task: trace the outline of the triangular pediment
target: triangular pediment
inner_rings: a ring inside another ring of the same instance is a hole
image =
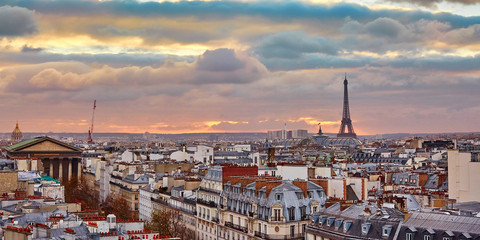
[[[53,142],[47,140],[22,149],[17,152],[34,151],[59,151],[63,152],[68,151],[73,151],[72,149]]]
[[[82,151],[81,149],[74,147],[70,145],[54,139],[47,137],[39,137],[24,141],[12,146],[6,148],[8,152],[66,152],[70,152],[81,153]]]

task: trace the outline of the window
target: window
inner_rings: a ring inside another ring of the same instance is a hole
[[[314,205],[313,210],[314,213],[317,212],[317,207],[315,206]]]
[[[335,220],[335,218],[334,217],[330,217],[329,219],[328,217],[327,224],[328,227],[332,226]]]
[[[258,230],[261,234],[262,231],[261,230],[261,223],[258,223]]]
[[[290,221],[294,221],[295,219],[295,209],[296,208],[293,207],[289,208],[289,214],[290,218],[289,219]]]
[[[274,209],[274,221],[280,221],[280,209]]]
[[[450,238],[448,237],[443,237],[443,240],[450,240]]]
[[[290,228],[290,233],[291,237],[294,237],[295,235],[295,225],[291,225]]]
[[[413,240],[413,233],[406,233],[406,240]]]
[[[343,225],[343,231],[346,232],[349,230],[352,224],[352,221],[345,221],[345,223]]]
[[[431,240],[431,236],[429,235],[424,235],[424,240]]]
[[[341,219],[337,219],[335,222],[335,229],[338,230],[342,224],[343,220]]]
[[[281,199],[281,194],[276,194],[275,196],[277,201],[280,201]]]
[[[303,195],[303,193],[299,192],[300,193],[296,193],[298,199],[302,199]]]
[[[361,228],[362,230],[362,234],[364,235],[368,234],[371,224],[369,223],[363,223]]]
[[[385,237],[389,237],[390,233],[392,229],[392,226],[390,225],[386,225],[382,227],[382,236]]]

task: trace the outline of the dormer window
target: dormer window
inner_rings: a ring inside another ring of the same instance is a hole
[[[343,225],[343,231],[345,232],[349,231],[350,228],[352,224],[352,221],[345,221],[345,223]]]
[[[362,233],[362,235],[367,235],[370,229],[371,224],[369,223],[363,223],[361,227]]]
[[[382,227],[382,236],[385,237],[389,237],[390,233],[391,233],[392,227],[391,225],[386,225]]]
[[[322,225],[325,224],[327,217],[325,216],[321,216],[320,224]]]
[[[406,240],[413,240],[414,238],[414,233],[406,233]]]
[[[330,217],[329,219],[328,217],[327,224],[328,227],[332,226],[335,220],[335,218],[334,217]]]
[[[281,201],[281,194],[277,194],[276,193],[275,198],[277,201]]]
[[[335,222],[335,230],[338,230],[342,224],[343,220],[344,219],[337,219]]]
[[[303,193],[299,192],[300,193],[296,193],[298,199],[302,199],[303,195]]]

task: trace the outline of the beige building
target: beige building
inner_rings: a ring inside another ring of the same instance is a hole
[[[10,193],[15,192],[15,191],[18,187],[18,175],[17,171],[11,170],[1,170],[0,173],[0,182],[3,184],[0,184],[0,194],[6,193]]]
[[[449,198],[454,199],[458,202],[480,201],[480,188],[478,185],[480,181],[480,166],[479,155],[478,153],[460,152],[457,150],[448,150],[448,180]]]
[[[150,176],[146,174],[144,175],[136,174],[132,174],[125,177],[126,178],[121,178],[112,176],[110,183],[110,188],[111,192],[110,193],[117,196],[120,196],[125,199],[130,207],[130,211],[132,211],[132,218],[139,218],[139,190],[140,188],[149,184]]]

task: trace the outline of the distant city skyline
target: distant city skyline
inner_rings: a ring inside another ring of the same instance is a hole
[[[343,82],[345,71],[348,79],[351,118],[357,135],[408,133],[478,132],[480,115],[480,4],[475,1],[448,0],[420,1],[399,0],[339,1],[279,1],[274,3],[263,1],[190,2],[184,1],[43,1],[12,0],[0,2],[0,21],[6,23],[0,26],[0,109],[2,113],[0,132],[12,132],[17,121],[22,132],[89,132],[92,102],[96,99],[95,132],[154,133],[243,132],[264,132],[283,129],[286,122],[288,129],[305,129],[312,133],[316,132],[320,122],[325,133],[337,133],[342,119]]]

